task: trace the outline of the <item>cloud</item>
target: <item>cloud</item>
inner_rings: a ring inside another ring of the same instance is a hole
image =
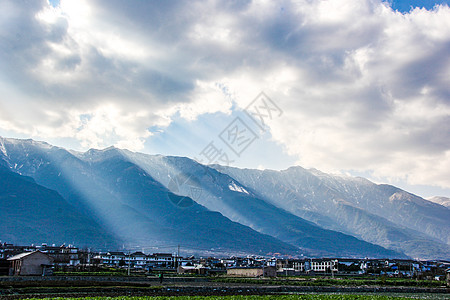
[[[270,122],[272,138],[279,143],[305,167],[314,167],[327,171],[345,170],[372,171],[375,176],[407,179],[409,182],[449,187],[450,154],[450,89],[450,9],[442,4],[432,10],[416,9],[404,14],[394,11],[385,3],[376,0],[356,1],[213,1],[82,1],[62,0],[55,8],[45,1],[35,1],[24,4],[4,0],[0,5],[0,80],[0,129],[44,138],[64,137],[77,139],[83,148],[107,146],[111,144],[136,150],[143,149],[145,141],[153,135],[148,128],[169,126],[175,115],[192,121],[202,114],[220,112],[228,114],[237,107],[243,108],[263,89],[284,111],[283,117]]]

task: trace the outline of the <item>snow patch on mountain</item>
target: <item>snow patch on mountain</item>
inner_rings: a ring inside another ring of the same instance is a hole
[[[237,185],[235,182],[231,182],[228,187],[232,191],[234,191],[242,193],[249,194],[249,193],[246,189],[242,187]]]
[[[3,138],[0,138],[0,151],[5,155],[3,156],[8,157],[8,154],[4,144]]]

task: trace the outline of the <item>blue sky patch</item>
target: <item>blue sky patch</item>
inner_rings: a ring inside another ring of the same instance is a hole
[[[419,7],[420,8],[424,8],[428,10],[433,9],[434,6],[438,4],[449,4],[449,1],[445,0],[440,1],[418,0],[400,0],[396,1],[390,1],[392,4],[392,8],[399,11],[403,13],[408,12],[413,8]]]

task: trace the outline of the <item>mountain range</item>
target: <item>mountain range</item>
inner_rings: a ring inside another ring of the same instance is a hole
[[[283,171],[241,169],[216,165],[206,166],[188,158],[137,153],[112,147],[102,150],[92,149],[86,152],[78,152],[31,140],[0,138],[0,219],[0,240],[17,243],[69,243],[101,249],[114,249],[125,247],[164,249],[179,244],[187,251],[199,253],[228,253],[241,254],[309,256],[401,258],[450,259],[450,209],[429,201],[392,186],[375,184],[365,179],[330,175],[313,169],[307,170],[300,167],[293,167]]]

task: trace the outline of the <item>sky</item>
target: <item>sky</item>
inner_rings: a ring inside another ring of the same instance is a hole
[[[152,154],[187,156],[205,163],[221,163],[240,167],[279,170],[295,165],[341,175],[362,176],[379,183],[393,184],[424,197],[437,195],[450,197],[450,11],[447,1],[386,1],[369,0],[215,1],[198,1],[40,0],[32,1],[0,0],[0,136],[43,140],[55,145],[80,151],[111,146]]]

